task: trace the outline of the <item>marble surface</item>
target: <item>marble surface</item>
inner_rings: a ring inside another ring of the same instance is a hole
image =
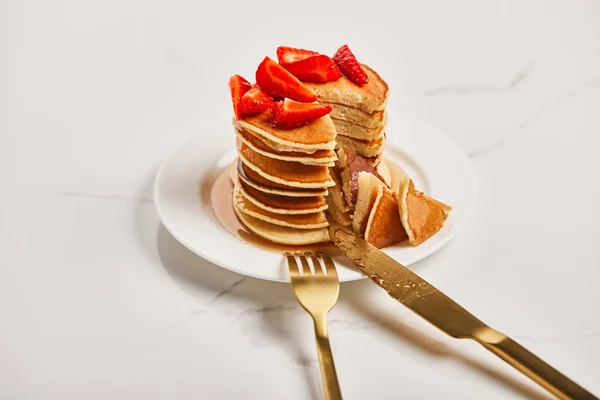
[[[398,112],[408,113],[441,128],[471,156],[481,184],[477,208],[459,235],[440,252],[416,265],[413,269],[492,326],[508,334],[590,390],[600,395],[600,249],[600,203],[598,146],[600,131],[600,3],[593,1],[551,1],[357,2],[216,2],[209,7],[198,1],[4,1],[0,2],[0,384],[0,399],[318,399],[322,396],[310,319],[297,305],[288,286],[246,278],[221,269],[191,254],[171,237],[159,223],[151,195],[152,179],[160,162],[191,135],[230,135],[230,102],[225,82],[234,72],[251,76],[259,60],[282,43],[332,52],[345,42],[391,84],[390,119]],[[346,399],[545,399],[549,395],[473,342],[452,340],[403,308],[369,281],[343,284],[340,301],[330,315],[330,332],[342,390]]]

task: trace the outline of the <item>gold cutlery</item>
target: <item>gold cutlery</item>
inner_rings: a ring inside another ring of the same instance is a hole
[[[341,394],[329,341],[327,326],[327,315],[337,301],[339,293],[339,282],[334,263],[328,256],[322,253],[298,253],[294,254],[286,253],[287,260],[290,273],[292,289],[299,303],[313,318],[320,366],[326,400],[333,400],[342,399]],[[301,271],[297,262],[296,257],[301,261]],[[312,271],[309,264],[308,257],[312,260]],[[325,272],[323,269],[319,259],[323,261]]]
[[[329,229],[331,239],[344,255],[367,275],[374,282],[387,291],[389,295],[450,336],[460,339],[473,339],[556,396],[561,399],[597,399],[596,397],[507,336],[489,327],[430,284],[390,257],[358,236],[349,228],[333,223]]]

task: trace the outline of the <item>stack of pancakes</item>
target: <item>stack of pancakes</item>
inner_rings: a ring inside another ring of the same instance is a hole
[[[385,129],[387,122],[387,112],[385,108],[388,100],[389,90],[387,83],[373,70],[366,65],[360,64],[370,80],[367,84],[360,86],[353,83],[345,77],[326,83],[304,83],[316,96],[319,103],[331,105],[332,109],[330,115],[335,125],[337,136],[336,140],[338,148],[345,145],[361,156],[367,158],[373,165],[377,165],[381,159],[385,141]]]
[[[334,150],[336,133],[332,119],[327,115],[299,128],[291,129],[279,129],[271,124],[270,110],[266,110],[260,114],[244,116],[241,120],[234,120],[239,158],[237,176],[234,188],[234,209],[238,217],[247,228],[257,235],[272,242],[293,245],[302,245],[330,241],[327,229],[328,223],[324,212],[328,207],[326,200],[329,188],[336,185],[328,170],[338,160]]]

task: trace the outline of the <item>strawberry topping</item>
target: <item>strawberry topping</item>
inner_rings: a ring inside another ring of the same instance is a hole
[[[298,101],[307,102],[314,102],[316,99],[315,95],[307,88],[295,77],[281,66],[266,56],[259,66],[256,72],[256,82],[263,91],[275,97],[287,97]]]
[[[333,58],[334,62],[336,63],[340,70],[349,80],[358,85],[368,84],[368,77],[367,75],[347,45],[345,45],[338,49]]]
[[[316,55],[288,64],[284,64],[283,67],[295,76],[302,81],[309,82],[323,83],[340,79],[342,75],[340,71],[332,59],[324,55]]]
[[[287,98],[284,101],[276,102],[271,105],[272,123],[279,128],[288,129],[297,128],[306,125],[311,122],[328,114],[332,109],[330,105],[303,103],[291,100]]]
[[[313,56],[319,55],[320,54],[314,51],[295,48],[289,47],[281,46],[277,48],[277,54],[278,62],[283,65],[293,63],[307,58]]]
[[[235,75],[230,78],[229,82],[229,86],[233,105],[234,112],[237,119],[240,119],[242,116],[241,101],[244,94],[250,90],[251,86],[249,82],[239,75]]]
[[[273,102],[273,98],[261,90],[254,84],[251,89],[242,96],[241,103],[241,114],[243,115],[261,112],[268,108]]]

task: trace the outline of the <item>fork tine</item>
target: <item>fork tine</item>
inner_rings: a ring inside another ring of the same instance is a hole
[[[290,271],[290,275],[291,277],[300,276],[300,273],[297,262],[293,254],[286,252],[285,255],[287,259],[289,271]]]
[[[322,266],[318,257],[315,253],[309,252],[305,252],[307,253],[304,253],[306,257],[310,257],[312,259],[314,271],[315,275],[319,276],[323,276],[324,275]]]
[[[301,262],[303,271],[303,275],[311,275],[313,274],[311,270],[307,259],[305,255],[305,254],[298,253],[297,255]]]
[[[337,271],[335,267],[335,265],[332,260],[327,254],[320,252],[316,253],[323,259],[327,272],[328,275],[335,276],[337,279]]]

